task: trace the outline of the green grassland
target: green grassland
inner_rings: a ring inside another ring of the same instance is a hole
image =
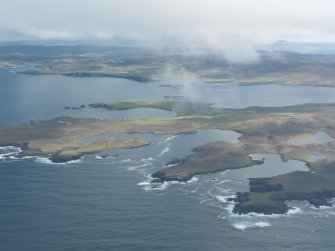
[[[111,103],[96,103],[88,105],[93,108],[102,108],[112,110],[125,110],[139,108],[152,108],[165,110],[175,112],[178,117],[185,116],[207,116],[220,115],[222,110],[220,109],[214,108],[209,104],[197,102],[182,101],[160,100],[132,100],[128,101],[123,101]]]

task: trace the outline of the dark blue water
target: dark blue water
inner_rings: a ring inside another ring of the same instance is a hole
[[[165,163],[174,158],[189,155],[194,146],[214,140],[225,140],[231,142],[238,140],[239,134],[231,131],[202,130],[196,135],[139,135],[152,141],[151,146],[130,150],[115,150],[86,156],[78,162],[67,164],[50,164],[47,160],[35,158],[20,160],[0,157],[0,250],[273,250],[333,250],[334,238],[335,211],[331,208],[315,209],[302,202],[291,202],[293,209],[288,216],[270,216],[253,215],[239,216],[231,214],[232,205],[225,200],[237,191],[244,191],[248,189],[246,178],[264,174],[263,168],[267,168],[266,176],[307,168],[300,162],[283,163],[277,155],[261,156],[266,158],[265,166],[199,176],[186,183],[177,184],[167,183],[157,186],[150,184],[150,174],[161,169]],[[126,80],[102,78],[71,78],[56,76],[27,76],[10,74],[9,70],[0,70],[0,122],[7,125],[23,123],[31,119],[39,120],[60,116],[92,116],[101,118],[136,117],[172,116],[174,114],[153,110],[124,111],[121,115],[114,111],[94,110],[87,109],[70,111],[64,110],[64,106],[77,106],[94,102],[104,102],[126,99],[162,98],[166,95],[187,95],[183,89],[158,87],[159,83],[138,83]],[[238,87],[227,85],[198,85],[194,88],[200,90],[200,100],[213,101],[220,106],[241,107],[252,105],[262,105],[266,106],[296,104],[303,102],[331,102],[335,89],[329,88],[270,86]],[[108,159],[99,159],[99,155],[108,153],[120,156]],[[0,149],[0,156],[7,151]]]

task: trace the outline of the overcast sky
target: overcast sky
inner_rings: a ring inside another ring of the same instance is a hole
[[[335,0],[329,0],[28,0],[0,0],[0,40],[46,40],[50,39],[73,40],[103,40],[107,41],[115,37],[123,37],[139,39],[155,46],[160,46],[173,43],[191,46],[207,46],[225,51],[233,46],[240,47],[250,53],[254,44],[271,42],[281,39],[292,41],[316,41],[335,42]]]

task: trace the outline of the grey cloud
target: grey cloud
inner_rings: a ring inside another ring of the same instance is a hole
[[[335,25],[333,14],[335,7],[335,2],[330,0],[223,0],[98,0],[94,1],[88,0],[32,0],[28,1],[16,0],[0,0],[0,40],[39,39],[52,39],[83,40],[87,39],[106,40],[112,39],[113,36],[140,39],[149,45],[158,46],[166,46],[167,41],[174,41],[178,44],[192,48],[206,46],[235,62],[252,60],[258,60],[254,48],[255,44],[272,42],[278,39],[291,39],[321,41],[335,41]]]

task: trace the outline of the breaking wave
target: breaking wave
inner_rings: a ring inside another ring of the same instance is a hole
[[[246,222],[232,223],[231,225],[235,228],[242,231],[246,230],[248,228],[252,228],[257,227],[262,228],[271,226],[271,224],[267,222],[264,222],[260,221],[258,222]]]
[[[158,190],[164,190],[168,188],[169,186],[178,184],[181,185],[185,185],[194,183],[198,182],[199,178],[197,177],[191,177],[193,178],[186,182],[172,181],[165,181],[161,183],[160,182],[156,182],[152,183],[153,178],[149,175],[146,175],[146,180],[142,182],[140,182],[139,181],[138,186],[144,187],[142,188],[147,191]]]
[[[132,166],[128,166],[126,167],[128,171],[132,171],[137,169],[140,168],[146,167],[150,164],[145,163],[141,165]]]
[[[133,160],[129,158],[127,159],[122,160],[119,162],[123,163],[127,163],[132,161]]]
[[[21,148],[13,146],[3,146],[5,147],[0,147],[0,159],[3,159],[4,160],[8,158],[13,157],[13,155],[14,155],[21,152],[22,151]]]
[[[170,151],[170,147],[167,146],[163,148],[161,152],[158,156],[159,157],[161,157],[166,153]]]
[[[163,141],[159,142],[158,145],[165,143],[163,144],[165,144],[169,142],[171,140],[179,136],[177,135],[173,135],[175,136],[172,136],[168,138]]]
[[[31,156],[33,157],[23,157],[26,158],[31,158],[35,159],[35,161],[43,164],[54,165],[66,165],[76,163],[80,163],[82,162],[82,158],[75,160],[67,161],[69,162],[57,163],[53,162],[47,157]]]

